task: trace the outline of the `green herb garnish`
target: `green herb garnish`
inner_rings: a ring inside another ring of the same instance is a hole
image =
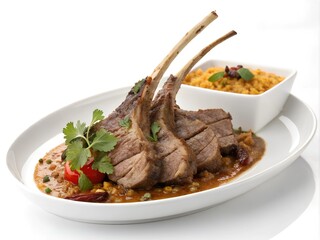
[[[41,158],[37,161],[41,164],[43,164],[43,159]]]
[[[101,172],[109,174],[113,173],[113,167],[108,156],[106,155],[109,151],[113,150],[118,140],[114,135],[108,132],[104,129],[101,129],[94,133],[91,133],[90,130],[93,125],[104,118],[102,110],[95,109],[93,113],[91,122],[89,126],[86,126],[86,124],[79,121],[75,124],[73,122],[69,122],[63,130],[66,146],[67,144],[66,155],[66,160],[70,162],[70,166],[71,170],[77,170],[80,174],[78,184],[81,190],[84,191],[92,188],[92,184],[85,174],[80,170],[87,162],[90,157],[94,156],[94,160],[92,168]]]
[[[160,126],[157,122],[153,122],[151,126],[151,135],[149,136],[149,140],[153,142],[157,142],[158,140],[157,134],[160,130]]]
[[[134,94],[137,94],[140,90],[140,89],[146,80],[147,79],[143,79],[139,81],[135,84],[135,85],[132,90]]]
[[[51,161],[53,160],[50,159],[46,160],[46,162],[47,164],[51,164],[53,162]]]
[[[223,78],[223,77],[227,77],[239,79],[241,78],[246,81],[250,81],[254,76],[250,71],[249,69],[245,68],[244,69],[242,65],[238,65],[235,67],[230,67],[226,66],[224,71],[219,72],[215,73],[208,78],[208,81],[213,82],[215,82]],[[222,84],[226,85],[226,81]]]
[[[240,68],[236,71],[239,73],[240,77],[246,81],[250,81],[254,76],[247,68]]]
[[[140,199],[140,201],[146,201],[151,200],[151,193],[148,192],[144,194]]]
[[[47,174],[45,177],[44,175],[43,182],[44,183],[51,181],[50,180],[49,176]]]
[[[102,153],[99,154],[99,155],[95,157],[95,160],[93,164],[92,165],[92,169],[97,170],[102,173],[111,174],[113,173],[113,166],[110,159],[106,154]]]
[[[76,140],[69,144],[66,153],[66,160],[70,161],[70,168],[73,170],[78,170],[85,165],[85,164],[90,156],[91,158],[91,153],[90,149],[86,148],[84,148],[83,143],[81,140]]]
[[[225,73],[226,72],[218,72],[210,76],[208,80],[211,82],[215,82],[224,77]]]
[[[91,181],[89,179],[84,173],[80,172],[80,176],[78,182],[79,187],[81,191],[86,191],[92,189],[93,185]]]
[[[52,192],[52,190],[48,187],[44,190],[45,192],[46,193],[48,194]]]
[[[120,126],[126,128],[127,130],[130,129],[131,125],[131,120],[128,115],[127,117],[126,115],[126,117],[120,120],[119,123]]]

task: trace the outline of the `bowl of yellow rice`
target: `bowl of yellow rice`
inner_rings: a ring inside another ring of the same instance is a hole
[[[186,77],[183,82],[181,98],[182,96],[184,101],[190,101],[190,106],[198,106],[201,102],[201,107],[210,108],[221,108],[228,112],[232,115],[234,127],[237,128],[241,127],[244,130],[250,130],[257,131],[261,129],[280,113],[290,93],[295,78],[297,73],[296,70],[278,67],[265,66],[254,64],[229,61],[209,60],[195,67]],[[189,95],[195,96],[186,98]]]

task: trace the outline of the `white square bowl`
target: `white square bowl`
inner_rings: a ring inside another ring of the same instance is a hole
[[[178,97],[178,105],[179,103],[179,98],[183,98],[184,105],[183,108],[188,110],[188,105],[193,106],[201,105],[202,108],[221,108],[230,113],[233,119],[233,125],[235,129],[240,127],[244,130],[252,130],[255,132],[261,129],[280,113],[290,93],[297,71],[292,69],[272,67],[239,62],[213,60],[209,60],[197,66],[193,70],[201,68],[204,71],[211,67],[218,66],[225,67],[226,65],[233,66],[240,64],[247,68],[258,69],[285,77],[284,80],[270,89],[263,93],[258,95],[254,95],[234,93],[208,89],[183,84]],[[192,95],[196,95],[197,97],[193,99]],[[193,111],[198,109],[189,109]]]

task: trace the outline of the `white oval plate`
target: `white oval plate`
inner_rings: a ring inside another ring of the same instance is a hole
[[[153,221],[175,217],[199,211],[210,207],[235,197],[248,191],[274,176],[289,165],[297,158],[313,137],[316,129],[316,118],[310,108],[294,96],[290,95],[281,113],[261,130],[257,134],[266,140],[267,146],[266,152],[262,160],[247,172],[228,184],[209,190],[184,196],[169,199],[134,203],[107,204],[78,202],[52,197],[41,192],[37,189],[33,180],[33,171],[38,159],[44,155],[50,149],[63,142],[62,129],[67,122],[80,120],[88,122],[93,110],[97,108],[102,109],[107,115],[123,101],[130,88],[123,88],[108,92],[74,103],[51,114],[34,124],[19,136],[9,149],[7,155],[7,166],[26,197],[30,199],[33,203],[49,212],[72,220],[96,223],[117,224],[135,223]],[[201,90],[196,88],[189,88],[182,86],[177,99],[180,106],[185,109],[203,108],[200,106],[191,105],[188,100],[188,106],[184,105],[184,100],[191,97],[196,98],[197,94],[202,94]]]

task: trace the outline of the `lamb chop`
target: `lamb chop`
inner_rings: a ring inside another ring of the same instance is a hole
[[[231,123],[232,118],[230,114],[226,112],[222,109],[210,109],[194,111],[189,111],[178,109],[176,112],[176,118],[178,131],[182,132],[185,127],[186,129],[186,124],[183,125],[179,124],[180,115],[187,116],[191,119],[200,121],[206,125],[214,132],[217,137],[218,142],[220,147],[220,151],[222,155],[237,155],[238,143],[234,134],[232,122]],[[194,135],[199,134],[195,129],[192,134]],[[191,132],[188,137],[189,139],[192,135]]]
[[[218,39],[203,49],[175,76],[171,75],[167,80],[162,88],[155,97],[150,114],[151,121],[156,123],[160,126],[160,130],[158,134],[158,140],[155,146],[156,150],[162,163],[162,170],[160,175],[159,182],[169,184],[178,184],[191,182],[195,173],[199,170],[208,169],[212,171],[218,167],[221,157],[219,149],[218,140],[211,128],[199,120],[191,118],[182,112],[178,116],[176,123],[175,120],[175,98],[182,81],[194,65],[207,53],[214,47],[225,40],[235,35],[236,31],[232,31]],[[196,134],[189,136],[187,128],[197,128]],[[177,127],[175,126],[177,122]]]
[[[204,170],[207,170],[211,172],[217,172],[222,163],[222,158],[219,145],[218,138],[212,129],[207,125],[201,121],[189,115],[187,111],[177,108],[175,110],[175,129],[177,136],[185,140],[187,144],[192,150],[196,157],[197,168],[197,172],[200,172]]]
[[[113,181],[127,188],[143,188],[148,189],[158,182],[160,171],[161,173],[161,163],[158,159],[157,154],[154,149],[153,143],[148,140],[150,133],[150,127],[149,114],[152,100],[156,89],[161,78],[173,60],[186,45],[199,33],[214,20],[218,17],[215,12],[212,12],[189,31],[155,69],[151,75],[136,83],[127,95],[123,103],[118,107],[105,119],[94,126],[94,132],[102,128],[113,133],[119,139],[118,143],[113,151],[109,155],[115,171],[108,177]],[[120,122],[126,122],[131,127],[122,127]]]

